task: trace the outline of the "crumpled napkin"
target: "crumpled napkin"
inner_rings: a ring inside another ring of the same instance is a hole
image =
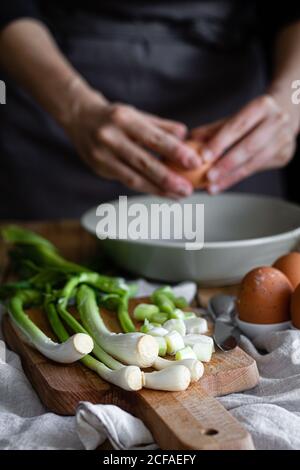
[[[107,438],[115,449],[120,450],[127,450],[156,449],[157,447],[150,432],[145,426],[141,420],[133,416],[114,405],[94,405],[88,402],[81,402],[76,413],[77,433],[86,450],[94,449],[103,444]]]
[[[264,338],[259,337],[259,347],[264,349],[266,353],[259,352],[251,341],[243,335],[241,339],[241,347],[256,360],[260,375],[259,384],[251,390],[226,396],[219,399],[223,406],[245,426],[252,436],[255,448],[259,450],[291,450],[300,449],[300,330],[287,330],[267,334]]]
[[[35,450],[40,449],[44,450],[61,449],[83,449],[83,446],[76,432],[76,423],[74,417],[63,417],[47,411],[40,401],[23,371],[20,360],[17,354],[7,349],[4,352],[4,342],[0,341],[0,351],[1,355],[0,362],[0,449],[11,450]]]

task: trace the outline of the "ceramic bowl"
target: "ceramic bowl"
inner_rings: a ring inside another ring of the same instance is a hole
[[[212,286],[231,285],[239,282],[246,273],[255,267],[263,265],[270,265],[280,256],[296,248],[300,238],[300,207],[276,198],[235,193],[227,193],[216,196],[210,196],[206,193],[199,192],[181,201],[180,204],[204,204],[204,247],[199,250],[186,250],[187,239],[173,240],[134,240],[129,238],[117,239],[113,237],[100,241],[102,247],[117,265],[137,275],[156,280],[167,282],[176,282],[190,280],[196,281],[202,285]],[[137,203],[142,203],[146,208],[150,208],[152,204],[174,204],[174,201],[148,196],[128,197],[128,206]],[[95,234],[99,218],[96,214],[96,208],[92,208],[82,218],[82,224],[90,233]],[[111,203],[117,208],[118,200]]]
[[[285,330],[290,329],[291,325],[290,321],[278,323],[270,324],[259,324],[242,321],[237,317],[236,319],[236,323],[239,328],[248,338],[253,340],[259,337],[264,336],[268,334],[273,332]]]

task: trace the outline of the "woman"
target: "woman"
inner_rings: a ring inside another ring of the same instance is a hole
[[[300,16],[299,9],[285,2],[288,15],[278,7],[268,7],[267,2],[209,1],[151,1],[120,0],[53,2],[10,0],[9,5],[0,9],[0,63],[2,67],[0,78],[5,80],[7,87],[7,104],[0,107],[0,182],[2,194],[0,209],[0,218],[44,218],[78,216],[89,207],[122,194],[130,194],[132,190],[174,197],[184,197],[192,193],[191,185],[166,167],[164,160],[173,160],[187,169],[198,165],[195,153],[183,143],[188,129],[195,128],[191,134],[205,143],[201,161],[212,160],[213,166],[209,173],[209,192],[214,194],[233,186],[239,190],[284,195],[284,186],[281,172],[276,169],[287,164],[294,154],[296,138],[299,131],[300,108],[291,102],[291,83],[300,77]],[[274,62],[268,64],[268,53],[272,49]]]

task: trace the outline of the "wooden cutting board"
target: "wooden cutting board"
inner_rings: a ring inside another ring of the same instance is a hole
[[[151,431],[160,448],[173,450],[192,449],[253,449],[253,444],[249,434],[222,406],[214,397],[250,389],[258,383],[258,373],[255,361],[239,348],[227,353],[217,351],[209,364],[205,365],[205,373],[199,383],[191,385],[186,392],[161,392],[144,389],[138,392],[126,392],[101,380],[97,375],[80,364],[60,365],[49,360],[23,342],[6,315],[3,322],[3,331],[8,345],[21,356],[24,369],[29,379],[47,408],[51,411],[65,415],[73,415],[80,400],[95,403],[114,404],[121,407],[143,420]],[[30,225],[30,226],[52,240],[65,255],[77,261],[83,261],[98,246],[93,239],[80,229],[77,222]],[[52,334],[46,319],[40,310],[32,309],[28,313],[40,327],[51,337]],[[118,324],[114,315],[105,311],[105,320],[111,329],[118,332]],[[3,262],[3,279],[7,278],[8,272]],[[136,301],[132,301],[132,309]]]

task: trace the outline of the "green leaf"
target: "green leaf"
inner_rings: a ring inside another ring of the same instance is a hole
[[[18,226],[11,225],[2,229],[2,236],[5,241],[14,244],[18,244],[35,245],[44,246],[54,251],[57,251],[54,245],[50,242],[44,238],[37,234],[27,229],[22,228]]]

